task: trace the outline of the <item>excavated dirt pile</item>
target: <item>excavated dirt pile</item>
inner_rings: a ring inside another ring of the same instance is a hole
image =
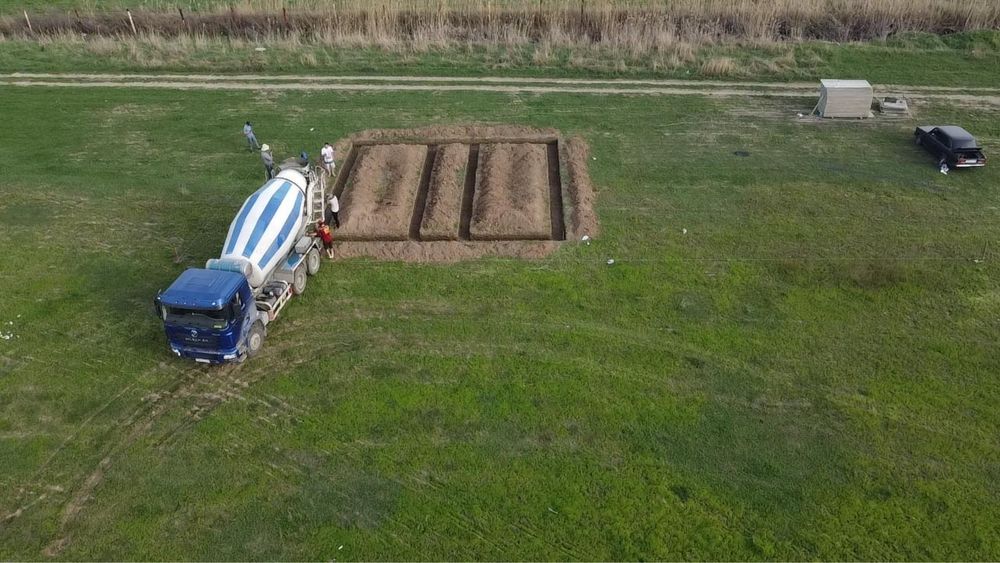
[[[487,256],[540,258],[557,249],[561,242],[598,234],[598,222],[593,210],[594,194],[587,169],[588,149],[583,139],[563,139],[557,130],[513,126],[454,126],[417,129],[364,131],[338,143],[339,153],[344,156],[333,190],[341,201],[341,228],[334,232],[336,258],[363,256],[391,260],[444,262]]]

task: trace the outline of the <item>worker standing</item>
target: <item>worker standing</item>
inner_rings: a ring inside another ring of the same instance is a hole
[[[338,230],[340,226],[339,219],[339,211],[340,207],[338,198],[334,193],[329,199],[329,217],[327,221],[328,223],[331,218],[335,226]]]
[[[251,122],[247,121],[243,128],[243,133],[247,140],[250,152],[252,152],[256,149],[261,147],[254,133]]]
[[[263,144],[261,147],[261,158],[265,168],[266,176],[266,180],[271,180],[274,176],[274,162],[272,153],[271,153],[269,145]]]
[[[332,234],[328,225],[324,221],[319,221],[316,225],[316,233],[322,241],[328,257],[333,259],[333,252],[332,245],[333,241]]]
[[[326,142],[321,150],[321,154],[324,168],[329,175],[333,175],[335,167],[334,156],[335,154],[333,146],[328,142]]]

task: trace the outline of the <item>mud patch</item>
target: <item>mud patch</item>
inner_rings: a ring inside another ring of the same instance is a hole
[[[335,258],[366,256],[389,260],[447,262],[486,256],[541,258],[558,248],[562,241],[597,235],[597,220],[593,210],[594,194],[587,168],[588,148],[581,138],[565,139],[556,130],[522,127],[454,126],[404,130],[378,130],[362,132],[336,143],[340,154],[345,154],[334,188],[341,200],[341,228],[335,232]]]

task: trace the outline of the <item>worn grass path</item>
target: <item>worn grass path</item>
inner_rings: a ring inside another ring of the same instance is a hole
[[[83,88],[163,88],[183,90],[340,91],[369,92],[385,91],[420,92],[492,92],[550,94],[642,95],[662,95],[802,97],[816,95],[816,83],[797,82],[781,83],[723,81],[644,80],[592,80],[582,79],[494,77],[375,76],[284,75],[152,74],[60,73],[0,73],[0,83],[23,87],[33,86]],[[1000,88],[896,85],[877,85],[876,93],[902,95],[917,99],[937,98],[964,103],[1000,105]]]

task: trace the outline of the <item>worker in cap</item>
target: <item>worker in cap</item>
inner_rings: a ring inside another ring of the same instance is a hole
[[[268,181],[274,177],[274,160],[269,145],[263,144],[261,147],[261,158],[265,168],[266,178]]]

